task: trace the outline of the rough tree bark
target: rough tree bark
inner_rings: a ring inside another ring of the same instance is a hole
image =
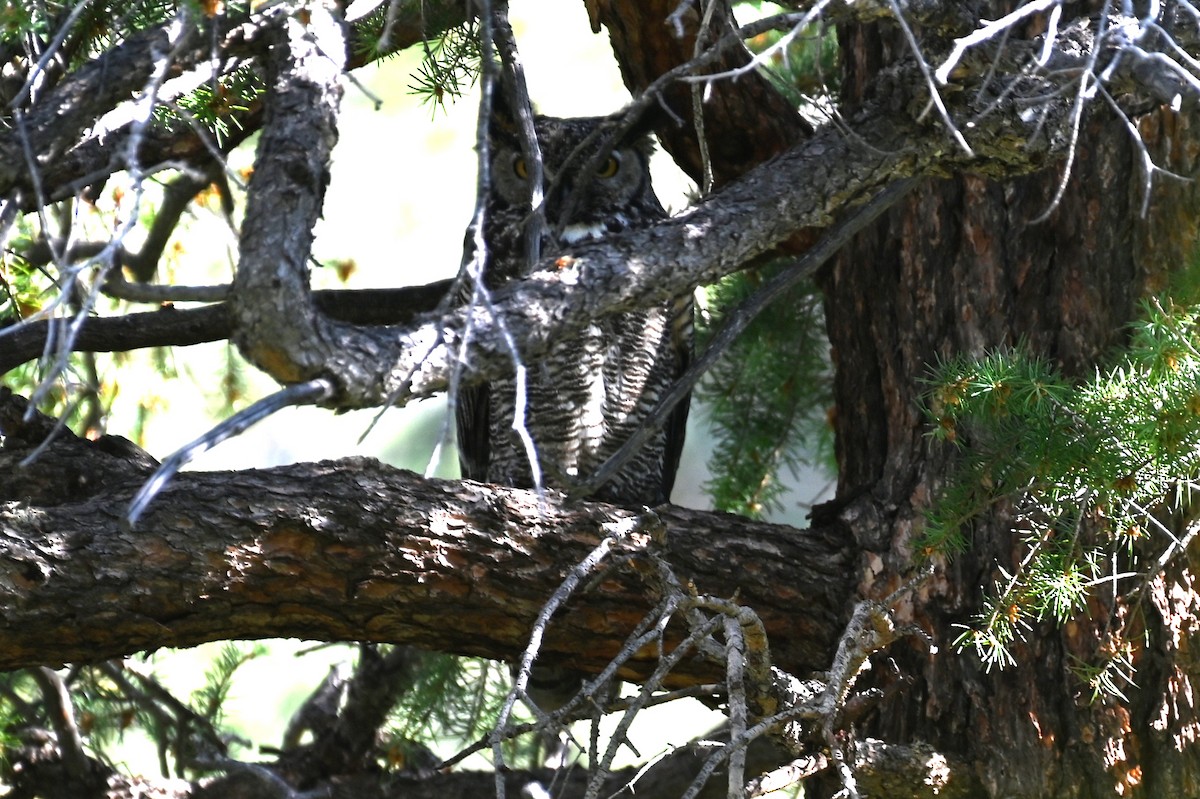
[[[1143,187],[1135,141],[1116,119],[1101,117],[1084,126],[1064,197],[1043,221],[1065,176],[1062,168],[999,183],[971,175],[927,182],[845,250],[822,277],[836,373],[839,517],[860,548],[858,592],[865,596],[885,595],[913,568],[913,539],[952,462],[948,447],[932,446],[923,429],[921,378],[936,359],[962,353],[977,354],[1023,341],[1076,377],[1088,376],[1123,340],[1139,298],[1163,287],[1164,270],[1192,258],[1196,242],[1194,219],[1200,204],[1195,184],[1155,179],[1147,216],[1141,218]],[[862,724],[859,732],[897,742],[925,740],[972,763],[991,797],[1200,796],[1200,761],[1191,745],[1200,717],[1193,693],[1198,675],[1186,653],[1197,642],[1195,557],[1175,564],[1155,582],[1153,609],[1131,623],[1137,686],[1130,688],[1129,704],[1091,699],[1088,687],[1072,672],[1073,658],[1095,663],[1112,640],[1109,618],[1125,618],[1129,607],[1100,600],[1064,629],[1039,624],[1016,649],[1017,667],[987,675],[971,653],[954,653],[955,624],[968,623],[1000,566],[1011,570],[1023,553],[1003,511],[977,526],[972,550],[943,564],[938,576],[920,591],[905,614],[931,633],[943,648],[933,657],[924,647],[897,644],[871,674],[888,698]],[[1139,129],[1157,164],[1186,177],[1197,175],[1196,122],[1156,108],[1139,118]],[[860,26],[841,29],[842,52],[849,65],[848,97],[860,99],[874,77],[904,45],[894,27]],[[837,791],[836,779],[824,778],[818,797]]]
[[[957,87],[946,98],[960,120],[989,108],[973,130],[975,156],[965,157],[922,112],[929,90],[896,26],[867,21],[903,9],[915,21],[939,13],[960,31],[1013,5],[867,2],[827,4],[839,20],[846,76],[841,123],[810,136],[796,118],[780,119],[766,83],[751,75],[745,94],[720,83],[704,113],[718,182],[730,184],[687,217],[590,246],[497,297],[528,355],[592,314],[644,303],[727,273],[807,226],[825,224],[899,174],[939,174],[853,246],[821,276],[837,378],[838,495],[804,532],[666,508],[634,523],[626,570],[607,575],[552,628],[545,648],[559,663],[594,671],[611,654],[657,590],[637,569],[642,550],[654,549],[701,591],[737,596],[764,619],[776,664],[799,675],[826,668],[855,599],[885,597],[913,572],[913,539],[953,461],[927,440],[919,410],[921,379],[935,358],[1024,341],[1074,374],[1085,374],[1116,344],[1140,294],[1161,287],[1164,270],[1192,255],[1198,199],[1193,185],[1157,180],[1145,220],[1134,140],[1117,117],[1086,114],[1066,194],[1045,222],[1062,170],[1018,177],[1064,151],[1062,102],[1040,122],[995,98]],[[58,441],[32,470],[14,465],[34,441],[19,414],[0,414],[8,449],[0,466],[0,667],[93,658],[230,636],[285,635],[406,642],[495,658],[514,655],[542,601],[603,532],[640,517],[608,506],[542,504],[529,492],[420,480],[361,460],[241,474],[181,476],[135,532],[118,520],[146,467],[113,442]],[[1157,579],[1142,615],[1132,621],[1098,599],[1092,616],[1059,630],[1039,626],[1017,650],[1019,667],[992,675],[952,649],[953,624],[969,620],[995,570],[1020,554],[1002,512],[977,527],[975,550],[946,563],[899,611],[934,637],[941,651],[902,641],[877,658],[870,676],[883,699],[852,723],[860,766],[931,749],[954,777],[940,794],[999,797],[1194,796],[1200,793],[1194,696],[1197,601],[1193,562],[1178,562]],[[397,331],[326,325],[329,340],[372,389],[348,404],[430,395],[444,388],[456,356],[449,340],[465,321],[453,314],[421,318]],[[46,134],[48,197],[69,196],[97,165],[81,161],[125,139],[82,134],[96,104],[126,96],[133,79],[113,82],[103,97],[84,92],[85,73],[59,86],[29,124]],[[662,22],[679,3],[592,0],[588,9],[608,27],[626,79],[636,92],[693,51]],[[1072,657],[1091,659],[1109,642],[1104,624],[1112,615],[1144,627],[1134,636],[1138,682],[1127,703],[1090,702],[1071,670]],[[1145,104],[1137,121],[1159,164],[1187,177],[1197,174],[1195,119]],[[300,245],[319,211],[324,172],[314,150],[288,154],[286,135],[270,155],[308,207],[289,230],[266,232]],[[290,39],[276,35],[272,102],[297,98],[308,35],[297,27]],[[0,135],[0,187],[26,208],[33,203],[16,133]],[[262,308],[239,308],[242,333],[263,321],[261,341],[272,346],[267,306],[297,309],[270,294],[271,246],[242,251],[265,269]],[[930,767],[914,774],[881,766],[880,796],[931,794]],[[475,374],[508,367],[510,356],[480,319]],[[111,69],[166,41],[165,27],[118,47],[95,68]],[[695,131],[663,129],[677,159],[696,170]],[[282,377],[296,376],[295,364],[271,351],[260,360]],[[833,776],[810,783],[809,796],[829,796],[842,788]],[[711,667],[699,663],[676,674],[681,682],[712,679]],[[667,102],[686,120],[692,94],[677,88]],[[330,144],[336,115],[330,103],[316,141]],[[328,70],[314,97],[332,99],[337,77]],[[746,121],[770,135],[738,138],[728,132]],[[207,43],[194,44],[180,68],[208,55]],[[652,659],[630,662],[625,676],[641,677]],[[294,122],[318,104],[297,102]],[[79,105],[65,122],[54,105]],[[299,275],[308,254],[296,251],[291,259]],[[690,31],[698,19],[688,11],[679,20]],[[230,314],[206,327],[227,330]]]
[[[849,552],[833,531],[800,531],[723,514],[668,507],[642,514],[595,503],[570,503],[556,496],[467,482],[427,480],[369,459],[303,464],[269,470],[179,475],[133,531],[122,524],[126,504],[154,467],[106,438],[94,444],[66,434],[29,466],[18,465],[52,426],[22,423],[23,402],[0,388],[0,432],[8,438],[0,456],[0,515],[0,670],[121,656],[143,649],[190,646],[211,640],[288,636],[308,639],[413,643],[432,649],[510,661],[525,645],[532,622],[569,569],[612,532],[623,531],[599,583],[551,625],[545,646],[546,661],[598,672],[619,650],[625,637],[658,600],[647,552],[655,552],[698,591],[740,597],[758,611],[775,643],[776,664],[801,675],[825,667],[842,629],[836,613],[821,608],[846,602]],[[676,685],[717,681],[719,664],[697,662],[672,676]],[[644,678],[657,659],[649,650],[629,663],[626,676]],[[796,607],[812,609],[798,619]]]
[[[1147,217],[1140,216],[1145,190],[1138,146],[1119,120],[1106,115],[1085,125],[1062,203],[1043,221],[1065,176],[1063,167],[998,183],[979,175],[929,182],[844,252],[821,277],[836,374],[839,494],[813,521],[840,522],[859,548],[858,596],[883,597],[896,588],[914,567],[912,541],[953,460],[924,436],[921,381],[936,358],[1025,342],[1075,375],[1087,375],[1122,339],[1138,298],[1163,287],[1165,270],[1193,257],[1199,194],[1189,185],[1160,177],[1154,181]],[[1192,796],[1200,793],[1200,764],[1190,746],[1200,722],[1192,695],[1197,676],[1187,654],[1195,639],[1197,605],[1193,564],[1178,562],[1155,582],[1153,611],[1144,620],[1146,638],[1134,657],[1140,679],[1130,705],[1090,700],[1088,688],[1071,672],[1072,658],[1094,662],[1113,638],[1106,621],[1129,610],[1098,601],[1090,617],[1058,630],[1042,624],[1017,651],[1018,669],[986,675],[971,653],[954,653],[955,625],[969,621],[1000,565],[1009,569],[1022,552],[1002,513],[976,530],[972,552],[949,563],[902,614],[930,632],[941,647],[936,656],[914,640],[878,657],[871,679],[888,697],[857,729],[892,742],[926,741],[971,763],[987,796]],[[892,81],[894,64],[912,55],[896,25],[861,22],[841,27],[844,114],[856,105],[925,103]],[[1196,175],[1195,120],[1147,105],[1137,127],[1158,166],[1184,176]],[[618,23],[609,27],[624,75],[634,90],[646,86],[636,40]],[[1013,3],[975,4],[968,13],[993,20],[1012,10]],[[843,786],[829,773],[808,785],[809,795],[834,795]]]

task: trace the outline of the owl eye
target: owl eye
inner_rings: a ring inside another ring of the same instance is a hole
[[[620,165],[620,161],[616,154],[609,156],[605,163],[600,166],[597,171],[597,177],[604,179],[611,178],[617,174]]]
[[[513,162],[512,167],[516,176],[522,180],[528,179],[528,168],[525,159],[521,157],[517,157]]]

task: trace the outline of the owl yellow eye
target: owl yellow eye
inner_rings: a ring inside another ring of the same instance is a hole
[[[597,176],[606,179],[615,176],[619,170],[620,162],[616,155],[610,155],[607,160],[597,171]]]
[[[525,159],[518,157],[513,162],[513,170],[517,177],[523,180],[528,179],[528,168]]]

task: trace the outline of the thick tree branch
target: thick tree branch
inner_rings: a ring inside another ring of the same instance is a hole
[[[615,553],[605,573],[554,617],[544,651],[551,662],[592,672],[611,657],[672,575],[703,594],[678,593],[728,612],[725,647],[744,641],[750,675],[775,663],[797,673],[828,666],[851,598],[876,596],[909,571],[922,512],[945,474],[944,456],[927,448],[914,413],[918,366],[941,352],[986,346],[1030,331],[1036,346],[1090,368],[1100,341],[1113,341],[1144,281],[1126,255],[1143,232],[1128,233],[1124,149],[1093,158],[1121,136],[1090,136],[1079,121],[1101,73],[1106,87],[1126,87],[1144,104],[1188,92],[1192,74],[1157,70],[1160,43],[1135,21],[1107,40],[1085,24],[1071,30],[1072,52],[1052,52],[1018,30],[1000,51],[969,47],[949,70],[876,69],[907,46],[887,24],[859,32],[892,50],[857,53],[869,98],[837,136],[827,129],[683,218],[546,262],[544,272],[500,295],[510,329],[519,322],[530,353],[594,315],[652,301],[735,267],[738,259],[802,224],[825,224],[899,175],[955,174],[957,181],[928,181],[907,215],[896,213],[871,245],[829,271],[826,289],[840,382],[837,426],[844,469],[836,520],[799,532],[667,508],[652,512],[567,503],[474,484],[428,482],[361,460],[250,473],[184,476],[157,502],[139,532],[117,522],[149,464],[118,441],[59,439],[32,468],[16,464],[46,433],[49,420],[25,421],[18,403],[0,403],[0,655],[15,662],[104,654],[229,636],[295,635],[406,642],[511,659],[546,597],[599,539]],[[1171,636],[1196,610],[1191,578],[1165,588],[1149,621],[1133,700],[1085,710],[1067,664],[1094,653],[1102,615],[1057,636],[1042,628],[1020,643],[1021,667],[985,677],[970,659],[898,644],[888,654],[900,674],[866,673],[879,681],[823,730],[830,757],[814,752],[796,767],[808,775],[836,760],[854,768],[859,785],[870,795],[1049,795],[1048,785],[1080,796],[1105,783],[1152,795],[1178,795],[1194,770],[1186,735],[1193,718],[1185,639]],[[508,355],[487,339],[491,318],[438,313],[390,330],[351,329],[312,309],[302,274],[314,207],[319,209],[331,116],[327,105],[296,141],[318,141],[297,157],[276,141],[265,185],[291,187],[278,228],[257,231],[283,248],[250,247],[263,315],[243,308],[241,329],[263,366],[282,379],[327,365],[342,385],[341,406],[420,396],[443,383],[457,336],[471,323],[484,344],[469,356],[475,378],[508,367]],[[1014,551],[1006,519],[980,524],[982,546],[961,556],[896,614],[946,636],[976,608],[978,579]],[[965,171],[1008,177],[1049,163],[1078,142],[1076,172],[1094,193],[1063,206],[1113,205],[1044,229],[1045,246],[1029,248],[1012,220],[1040,200],[1038,179],[992,186]],[[421,795],[360,772],[317,786],[289,786],[267,765],[232,764],[241,769],[193,794],[228,798],[310,792]],[[976,25],[939,27],[936,14],[977,4],[861,0],[828,4],[847,13],[929,13],[918,48],[937,66],[937,51]],[[923,117],[930,91],[940,92],[977,158],[949,154],[942,122]],[[688,659],[673,675],[675,685],[738,675],[721,667],[718,640],[709,638],[709,660]],[[841,700],[874,645],[835,662],[826,695]],[[640,650],[622,673],[636,679],[665,658]],[[941,247],[908,247],[925,219]],[[1175,234],[1157,224],[1132,263],[1145,263],[1145,249]],[[1179,152],[1187,152],[1186,117],[1163,112],[1155,118],[1179,124]],[[374,724],[387,697],[358,703]],[[970,758],[967,764],[949,762],[921,740]],[[335,765],[372,748],[365,733]],[[677,781],[660,790],[641,783],[639,793],[678,796]],[[436,778],[442,798],[469,781]],[[501,774],[466,792],[478,796],[513,774]],[[56,773],[45,795],[73,795]],[[680,624],[667,630],[667,650],[686,632]],[[1124,58],[1110,59],[1122,36],[1132,43]],[[1116,267],[1079,271],[1094,258]],[[1066,238],[1082,230],[1086,254]],[[300,36],[284,60],[312,42]],[[896,630],[886,618],[879,644]],[[954,250],[958,235],[975,251]]]
[[[803,144],[746,174],[684,215],[648,229],[631,232],[545,262],[543,271],[495,295],[495,315],[481,309],[461,310],[405,329],[367,331],[329,323],[304,300],[303,246],[287,254],[287,296],[273,294],[267,281],[255,300],[245,300],[243,345],[253,360],[282,382],[330,377],[340,390],[329,403],[338,407],[371,406],[429,396],[447,388],[466,329],[472,341],[464,376],[470,383],[511,369],[510,335],[526,362],[544,352],[551,342],[578,329],[596,315],[656,304],[726,274],[805,228],[822,226],[873,195],[897,176],[944,174],[947,169],[967,169],[987,175],[1012,177],[1044,167],[1070,148],[1078,110],[1082,109],[1076,74],[1088,64],[1078,53],[1114,44],[1068,31],[1053,42],[1062,52],[1033,41],[1006,42],[1000,62],[1011,70],[1000,77],[976,62],[987,53],[977,52],[971,68],[955,72],[953,91],[945,90],[946,119],[962,120],[970,146],[947,151],[948,136],[941,123],[924,114],[930,89],[928,70],[919,69],[914,55],[876,78],[873,94],[855,116],[817,132]],[[294,184],[293,201],[304,203],[303,214],[264,214],[255,237],[243,241],[242,264],[265,275],[280,264],[277,243],[304,243],[321,205],[322,181]],[[281,178],[323,169],[310,154],[263,147],[258,170]],[[330,129],[330,114],[315,114],[315,105],[300,128]],[[1049,53],[1050,73],[1027,69],[1037,53]],[[267,194],[278,181],[262,181],[263,208],[275,208]],[[282,67],[281,75],[299,74],[303,58]],[[318,96],[333,95],[332,78]]]
[[[110,317],[95,317],[84,321],[75,343],[75,350],[82,352],[120,352],[155,346],[184,346],[229,339],[233,332],[233,324],[227,304],[221,303],[203,307],[183,309],[169,306],[153,311]],[[392,325],[412,323],[419,315],[431,312],[445,296],[451,281],[445,280],[426,285],[393,289],[323,290],[313,292],[312,297],[317,308],[332,319],[354,325]],[[42,355],[47,335],[52,335],[56,321],[25,322],[10,329],[0,329],[0,375]]]
[[[1017,90],[965,88],[950,95],[954,117],[975,120],[969,134],[976,156],[951,164],[940,127],[920,117],[920,107],[903,100],[922,96],[927,85],[911,65],[880,76],[877,100],[842,127],[827,126],[801,145],[743,177],[681,217],[581,248],[570,256],[545,262],[546,269],[496,295],[497,308],[527,360],[545,351],[550,342],[583,325],[596,314],[654,304],[726,274],[805,227],[823,227],[849,207],[866,200],[898,175],[936,174],[957,166],[995,175],[1016,175],[1044,166],[1067,145],[1060,121],[1069,115],[1070,98],[1053,96],[1055,87],[1048,79],[1023,78]],[[473,345],[466,372],[468,382],[494,376],[511,368],[511,356],[496,319],[477,309],[469,322],[462,310],[402,328],[369,330],[331,323],[304,300],[302,245],[288,256],[292,286],[286,298],[270,292],[270,277],[286,244],[307,241],[324,186],[310,152],[264,148],[256,174],[275,175],[292,187],[287,202],[267,200],[267,211],[303,201],[308,209],[299,215],[257,214],[259,230],[243,242],[242,262],[268,278],[256,300],[242,299],[247,346],[257,362],[283,383],[330,375],[342,390],[333,403],[340,407],[372,406],[430,396],[444,390],[453,371],[462,332],[471,324]],[[1039,99],[1043,115],[1029,115],[1022,97],[1047,95]],[[253,197],[281,184],[264,177]],[[287,176],[309,174],[308,183],[296,183]]]
[[[849,134],[830,125],[804,143],[711,196],[686,215],[581,248],[570,256],[546,261],[547,269],[496,294],[496,304],[527,358],[541,353],[564,332],[581,327],[595,314],[651,305],[733,271],[793,233],[807,227],[825,227],[848,207],[865,201],[895,177],[945,169],[939,134],[891,108],[866,109]],[[428,316],[408,328],[371,330],[308,320],[309,326],[320,327],[326,361],[308,361],[312,375],[332,370],[346,391],[339,403],[346,407],[379,405],[392,396],[400,401],[437,394],[447,385],[461,332],[467,323],[463,310],[444,315]],[[977,168],[1016,173],[1042,166],[1051,148],[1043,138],[1027,143],[1021,136],[1033,134],[1027,123],[993,116],[987,130],[980,126],[978,152],[991,158],[974,162]],[[483,379],[511,368],[510,357],[495,320],[477,310],[471,321],[473,348],[467,379]],[[8,368],[36,353],[44,332],[6,334],[26,336],[0,366]],[[269,301],[261,312],[252,306],[246,312],[264,314],[274,306],[283,317],[315,314],[304,301]],[[205,335],[226,334],[224,311],[205,310],[214,315]],[[265,245],[250,254],[270,266],[278,252]],[[299,378],[291,367],[267,369],[279,379]],[[162,343],[148,330],[135,336],[140,346]],[[85,349],[100,349],[134,339],[124,336],[109,343],[84,345]],[[106,320],[95,329],[120,328],[122,322]],[[270,240],[286,239],[285,231],[276,227]],[[192,333],[184,333],[172,341],[188,340]],[[281,224],[278,218],[269,217],[264,224]],[[265,318],[259,324],[275,329]]]
[[[150,468],[114,446],[62,436],[29,467],[18,464],[45,430],[22,428],[22,402],[11,397],[0,420],[6,440],[0,461],[0,669],[103,659],[145,649],[187,646],[218,639],[280,637],[411,643],[443,651],[506,659],[518,653],[541,606],[573,565],[616,525],[638,526],[641,513],[596,503],[564,504],[552,495],[542,504],[533,492],[470,483],[426,480],[364,458],[234,473],[183,473],[166,489],[133,532],[121,525],[126,504]],[[799,674],[824,669],[842,632],[840,615],[850,594],[848,536],[840,526],[805,531],[664,505],[645,519],[665,526],[665,541],[654,545],[641,533],[620,540],[611,570],[552,622],[542,651],[546,660],[597,673],[620,648],[625,636],[657,600],[642,548],[656,546],[678,575],[704,593],[738,598],[762,617],[777,666]],[[722,666],[693,660],[682,663],[671,684],[714,681]],[[652,669],[658,655],[646,651],[631,661],[625,677],[636,678]],[[667,637],[678,641],[683,625]]]
[[[33,155],[38,164],[52,163],[80,142],[81,132],[94,126],[105,114],[143,89],[160,59],[173,49],[178,51],[169,75],[175,76],[196,63],[207,54],[207,43],[199,28],[182,16],[173,22],[135,34],[118,47],[92,60],[65,78],[54,88],[38,99],[36,105],[18,114],[23,124],[0,135],[0,192],[7,195],[14,186],[29,185],[28,166],[24,149],[26,142],[35,148]]]
[[[495,294],[493,300],[526,363],[546,350],[551,342],[585,324],[596,315],[656,304],[731,272],[801,228],[827,226],[836,216],[869,199],[896,177],[947,169],[945,143],[937,133],[903,114],[875,107],[853,122],[851,135],[829,125],[803,145],[754,170],[680,217],[579,248],[570,255],[546,261],[544,270]],[[403,330],[369,331],[322,327],[320,350],[329,356],[315,361],[302,353],[290,352],[273,374],[285,381],[331,373],[344,391],[337,404],[350,407],[429,396],[446,388],[467,319],[462,309]],[[1012,174],[1045,165],[1055,143],[1035,134],[1035,122],[995,113],[979,124],[976,169]],[[511,368],[509,351],[497,319],[476,308],[470,320],[473,343],[465,379],[478,380]],[[285,303],[282,312],[295,313],[296,309]],[[297,360],[312,364],[299,370]]]
[[[337,132],[346,45],[342,24],[327,7],[313,3],[302,17],[285,17],[271,25],[267,34],[272,43],[267,64],[266,117],[249,186],[231,307],[235,318],[235,341],[246,358],[285,383],[320,377],[338,339],[323,330],[328,320],[316,312],[309,297],[309,262],[314,227],[321,214]]]

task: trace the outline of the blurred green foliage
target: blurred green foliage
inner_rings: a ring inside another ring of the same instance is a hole
[[[718,509],[757,518],[782,509],[781,498],[788,487],[787,476],[794,476],[802,466],[825,466],[833,445],[827,415],[832,406],[831,372],[819,293],[812,281],[805,281],[774,300],[730,346],[698,386],[697,398],[708,416],[715,447],[708,463],[712,477],[705,487]],[[706,290],[705,310],[698,319],[699,346],[703,349],[731,310],[752,294],[776,271],[789,268],[786,263],[729,276]]]

